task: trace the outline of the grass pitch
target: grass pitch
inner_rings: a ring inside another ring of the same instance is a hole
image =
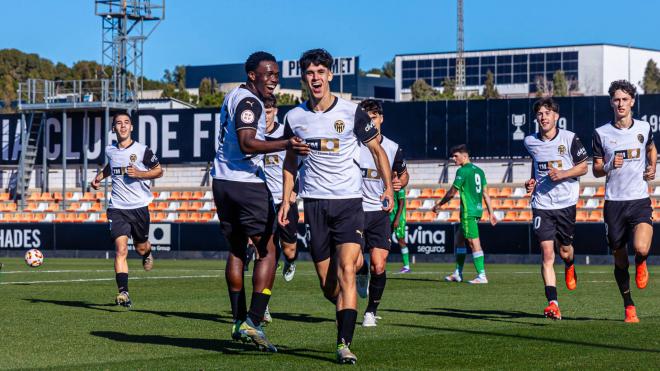
[[[130,292],[135,306],[128,311],[113,304],[116,289],[111,260],[47,259],[43,267],[31,270],[19,259],[1,259],[5,265],[0,275],[2,302],[0,306],[0,369],[24,368],[161,370],[166,369],[288,369],[316,369],[335,368],[335,310],[322,296],[312,265],[307,262],[299,263],[294,281],[285,284],[279,271],[271,302],[274,321],[265,331],[280,350],[277,354],[259,353],[253,346],[230,341],[231,318],[224,277],[224,261],[157,260],[153,272],[143,272],[139,261],[131,260]],[[578,290],[569,293],[560,283],[559,298],[564,320],[554,322],[542,317],[545,301],[539,266],[521,265],[487,265],[490,284],[480,286],[440,282],[453,267],[446,264],[416,264],[411,275],[390,274],[379,314],[382,318],[376,328],[356,328],[352,349],[358,357],[358,369],[657,369],[660,365],[660,305],[659,269],[650,266],[651,280],[646,290],[632,289],[641,324],[624,324],[622,303],[610,266],[578,266]],[[362,299],[359,304],[359,323],[366,304]],[[473,268],[466,264],[466,277],[471,278]],[[398,270],[398,263],[388,265],[391,272]]]

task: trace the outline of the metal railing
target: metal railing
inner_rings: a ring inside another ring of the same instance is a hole
[[[19,83],[18,94],[18,106],[19,110],[24,109],[37,108],[44,109],[98,107],[119,104],[127,104],[137,99],[137,97],[128,96],[124,97],[114,86],[113,81],[106,79],[84,80],[69,80],[57,81],[38,79],[29,79],[27,82]]]

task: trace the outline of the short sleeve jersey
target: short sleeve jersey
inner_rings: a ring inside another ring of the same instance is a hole
[[[281,203],[282,199],[283,165],[286,153],[286,150],[275,152],[264,155],[264,174],[265,172],[267,186],[271,193],[275,204]],[[276,122],[275,123],[275,128],[270,132],[266,132],[265,137],[267,141],[272,140],[279,140],[282,138],[284,131],[284,126]]]
[[[372,153],[366,145],[360,145],[360,168],[363,180],[362,185],[363,211],[377,211],[382,210],[382,204],[380,198],[384,190],[384,184],[379,175]],[[406,166],[402,150],[397,143],[381,135],[381,144],[388,158],[389,165],[392,171],[400,175],[406,171]]]
[[[334,103],[324,112],[318,112],[311,110],[308,101],[288,111],[285,121],[285,138],[297,136],[303,139],[310,147],[309,155],[302,157],[302,164],[299,169],[299,178],[300,196],[304,198],[325,199],[345,199],[362,197],[362,176],[359,163],[360,157],[360,150],[358,142],[366,143],[376,138],[378,132],[366,112],[355,103],[335,97]]]
[[[605,199],[614,201],[637,200],[649,197],[648,192],[648,183],[642,178],[647,165],[646,156],[646,147],[653,143],[653,136],[649,122],[638,120],[633,120],[633,124],[628,128],[618,128],[611,122],[597,128],[593,136],[593,158],[602,158],[605,164],[611,163],[616,155],[620,154],[624,157],[623,167],[610,170],[606,178],[606,184]]]
[[[112,187],[111,198],[109,202],[109,208],[122,209],[134,209],[144,207],[149,205],[153,199],[153,195],[150,189],[150,180],[145,180],[132,178],[127,175],[127,168],[131,166],[140,171],[147,171],[159,165],[159,161],[156,155],[146,146],[133,140],[132,144],[125,148],[118,147],[116,143],[105,147],[105,153],[109,161],[108,165],[112,182]]]
[[[556,134],[551,140],[543,140],[539,133],[527,136],[524,141],[525,147],[533,159],[532,163],[536,185],[531,202],[531,208],[546,210],[561,209],[575,205],[579,198],[579,178],[571,178],[556,182],[552,181],[548,174],[551,169],[567,170],[586,160],[588,156],[583,145],[577,136],[572,131],[558,129]]]
[[[482,169],[471,163],[467,163],[457,170],[453,186],[460,194],[461,204],[461,217],[481,217],[483,212],[482,201],[482,196],[483,188],[487,185],[485,175]]]
[[[265,130],[266,126],[265,113],[262,102],[251,92],[243,86],[239,86],[228,93],[223,102],[220,119],[221,127],[218,139],[218,146],[211,175],[215,179],[257,183],[264,182],[265,177],[261,168],[263,155],[259,154],[247,155],[241,151],[237,133],[241,130],[256,130],[256,139],[265,140]]]

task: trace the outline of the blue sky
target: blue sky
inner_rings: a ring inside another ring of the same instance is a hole
[[[306,49],[324,47],[337,56],[360,56],[362,69],[378,67],[397,54],[454,50],[456,41],[456,0],[387,0],[375,1],[353,0],[315,1],[293,0],[167,0],[166,18],[145,45],[144,74],[150,78],[161,79],[164,69],[179,65],[194,65],[242,62],[254,50],[269,50],[279,59],[295,59]],[[539,1],[507,0],[465,0],[465,50],[588,43],[612,43],[660,49],[660,1],[568,0]],[[101,19],[94,15],[94,0],[32,0],[16,1],[2,0],[3,20],[0,24],[0,48],[15,48],[70,65],[77,60],[101,60]]]

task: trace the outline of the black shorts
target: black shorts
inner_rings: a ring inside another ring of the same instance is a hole
[[[576,206],[575,205],[564,208],[549,210],[533,209],[533,226],[534,232],[539,242],[546,241],[556,241],[563,246],[567,246],[572,244],[575,231],[576,213]]]
[[[267,236],[273,233],[276,216],[272,196],[265,183],[238,182],[214,179],[212,185],[214,199],[222,231],[228,239],[232,241],[232,234],[239,233],[242,237],[261,236]]]
[[[612,251],[626,246],[632,234],[633,227],[641,223],[647,223],[652,225],[652,209],[650,197],[645,199],[622,201],[612,201],[606,200],[604,204],[604,221],[605,221],[608,244]]]
[[[390,222],[389,215],[386,211],[380,211],[368,211],[364,212],[364,248],[365,252],[369,252],[370,249],[375,248],[380,248],[390,251],[392,228]]]
[[[361,245],[363,241],[364,212],[362,208],[362,198],[346,199],[315,199],[305,198],[304,203],[304,212],[305,222],[309,228],[308,245],[313,261],[318,262],[325,260],[334,255],[337,245],[348,243],[355,243]]]
[[[147,241],[149,236],[150,214],[147,206],[139,208],[133,209],[126,209],[108,208],[107,213],[111,237],[113,241],[122,236],[127,236],[132,238],[134,243],[143,243]]]
[[[291,244],[297,243],[297,231],[299,216],[298,206],[296,202],[293,202],[290,206],[287,216],[288,224],[284,227],[278,224],[276,234],[278,239],[283,242]],[[277,208],[278,212],[282,204],[278,204]]]

